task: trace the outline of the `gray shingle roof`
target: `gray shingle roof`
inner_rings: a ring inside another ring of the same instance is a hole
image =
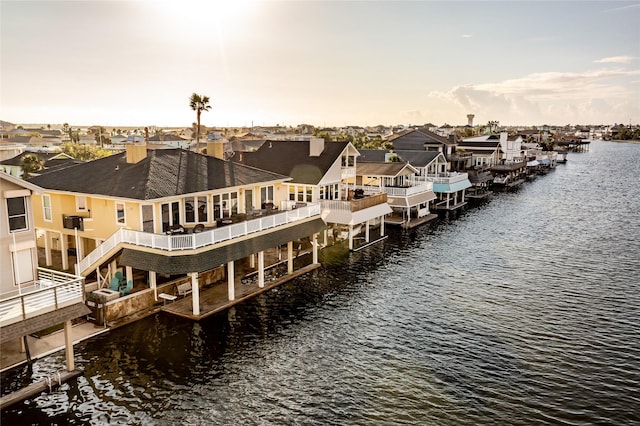
[[[46,189],[142,200],[147,200],[200,192],[285,179],[286,177],[275,173],[206,156],[182,149],[164,149],[160,150],[148,150],[147,157],[135,164],[126,163],[126,153],[121,153],[30,179],[29,181]]]
[[[325,142],[323,152],[318,156],[310,156],[310,141],[266,141],[257,151],[234,155],[232,160],[291,177],[292,182],[313,185],[318,184],[322,178],[347,146],[349,142]]]
[[[417,130],[413,130],[396,137],[392,141],[395,150],[424,150],[424,144],[433,144],[448,145],[453,143],[448,139],[440,136],[426,129],[419,129]]]

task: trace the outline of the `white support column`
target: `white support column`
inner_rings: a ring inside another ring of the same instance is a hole
[[[60,234],[61,255],[62,259],[62,269],[65,270],[69,269],[69,265],[67,240],[66,236],[61,233]]]
[[[50,231],[45,231],[44,235],[45,253],[45,258],[46,266],[51,266],[53,262],[52,262],[51,241],[51,236],[49,232]]]
[[[128,266],[126,266],[125,269],[125,275],[127,283],[130,281],[133,282],[133,276],[132,267]]]
[[[367,244],[370,240],[370,221],[368,220],[366,221],[365,230],[365,242],[367,242]]]
[[[231,300],[235,300],[235,278],[234,261],[230,261],[227,265],[228,287],[228,300],[233,301]]]
[[[348,240],[349,250],[353,250],[353,225],[349,225],[349,235]]]
[[[255,254],[251,254],[250,257],[250,268],[255,268],[256,263]]]
[[[199,296],[198,273],[193,271],[191,274],[192,302],[192,311],[194,316],[200,316]]]
[[[149,273],[148,277],[150,286],[153,290],[154,295],[154,299],[157,303],[158,299],[157,286],[157,281],[156,272],[154,271],[149,271]]]
[[[447,204],[446,202],[447,208],[449,208],[450,202],[450,193],[447,193]]]
[[[318,233],[314,233],[312,237],[312,260],[313,264],[317,264],[318,262]]]
[[[264,286],[264,279],[265,275],[264,266],[264,251],[260,251],[257,255],[258,259],[258,287],[263,288]]]
[[[67,369],[69,371],[75,370],[74,359],[74,355],[72,335],[72,331],[71,320],[65,321],[64,328],[65,350]]]
[[[288,270],[288,274],[294,273],[293,272],[293,241],[289,241],[287,244],[287,256]]]
[[[385,219],[384,221],[385,216],[381,216],[380,219],[381,221],[380,226],[380,230],[381,236],[385,236],[384,231]]]

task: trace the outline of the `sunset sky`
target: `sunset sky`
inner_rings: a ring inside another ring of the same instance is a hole
[[[196,119],[187,102],[193,92],[211,97],[212,110],[202,114],[202,124],[209,126],[292,125],[307,123],[319,126],[421,124],[467,124],[466,114],[475,113],[475,125],[495,120],[505,125],[640,123],[640,5],[639,1],[499,2],[469,1],[440,2],[426,1],[190,1],[1,1],[0,119],[18,124],[27,123],[121,126],[190,126]]]

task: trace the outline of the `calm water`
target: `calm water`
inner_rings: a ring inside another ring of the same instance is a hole
[[[393,229],[385,242],[355,254],[321,253],[322,269],[210,319],[196,324],[161,314],[76,345],[76,364],[85,368],[85,375],[51,394],[45,394],[2,413],[2,424],[341,424],[525,425],[536,424],[640,424],[640,144],[594,143],[588,153],[570,153],[568,163],[522,187],[518,192],[498,194],[480,207],[469,209],[458,217],[404,232]],[[23,367],[2,375],[3,392],[18,384],[48,375],[65,365],[62,353],[36,361],[31,380]]]

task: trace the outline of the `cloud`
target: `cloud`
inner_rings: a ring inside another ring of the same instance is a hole
[[[600,59],[593,61],[596,63],[621,63],[626,64],[631,62],[634,58],[635,57],[629,56],[615,56],[613,57],[608,57]]]
[[[430,97],[439,100],[443,107],[447,104],[457,106],[460,112],[474,113],[491,120],[499,120],[506,123],[551,123],[590,122],[619,121],[618,116],[637,116],[638,108],[633,99],[638,93],[629,87],[634,76],[640,75],[640,70],[596,70],[579,73],[563,72],[535,73],[499,82],[474,84],[454,87],[447,92],[431,92]]]
[[[474,37],[470,34],[463,34],[462,33],[461,38],[471,38]]]

